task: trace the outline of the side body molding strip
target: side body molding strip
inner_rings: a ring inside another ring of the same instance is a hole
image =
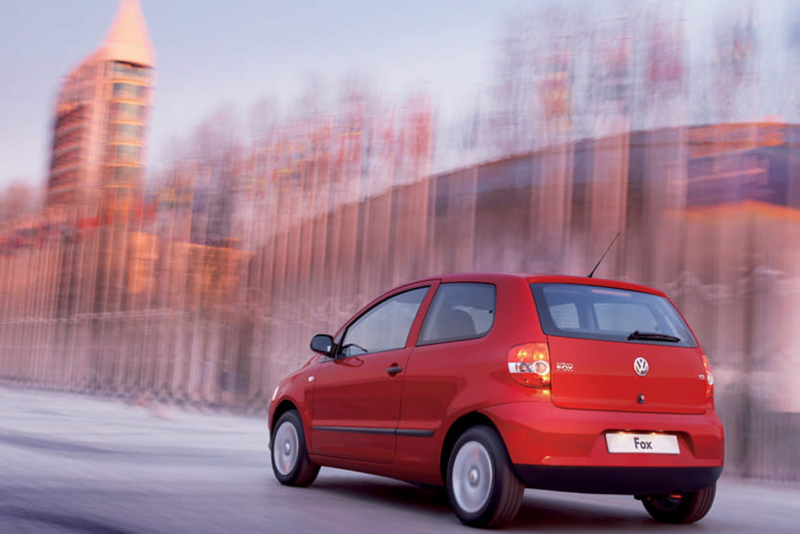
[[[319,426],[314,426],[313,429],[319,431],[331,431],[355,433],[368,434],[394,435],[412,437],[431,437],[435,434],[433,430],[415,429],[372,428],[362,427]]]

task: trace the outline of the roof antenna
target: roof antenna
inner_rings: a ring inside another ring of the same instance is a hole
[[[592,278],[594,273],[601,263],[616,241],[621,234],[621,232],[618,232],[613,240],[590,273],[589,272],[588,278]]]

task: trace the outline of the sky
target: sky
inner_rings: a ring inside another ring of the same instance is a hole
[[[245,120],[249,109],[262,98],[275,97],[284,111],[292,106],[313,74],[322,76],[326,93],[333,96],[344,78],[354,73],[365,79],[378,94],[398,98],[420,87],[431,94],[440,119],[469,113],[491,86],[497,48],[505,23],[516,14],[535,13],[551,1],[547,0],[140,0],[158,61],[157,84],[151,126],[149,169],[168,163],[173,142],[187,137],[196,125],[220,107],[231,107]],[[101,44],[119,6],[119,0],[0,0],[0,149],[0,191],[16,179],[37,187],[44,186],[47,171],[54,104],[61,78]],[[800,20],[797,0],[752,0],[759,27],[758,49],[760,76],[758,115],[779,114],[790,120],[800,120],[794,105],[798,91],[787,69],[795,54],[786,45],[789,19]],[[690,62],[696,65],[689,78],[711,70],[715,19],[732,6],[739,8],[750,0],[677,0],[686,7]],[[595,21],[643,5],[639,0],[571,0],[559,3]]]
[[[171,140],[186,136],[197,123],[222,105],[232,105],[242,115],[260,98],[274,96],[283,107],[291,105],[312,74],[319,73],[333,92],[342,78],[353,72],[365,77],[381,94],[402,95],[419,86],[429,90],[443,107],[474,102],[477,93],[490,77],[492,58],[502,25],[509,15],[540,3],[517,0],[416,0],[394,1],[346,0],[327,1],[213,0],[140,0],[158,61],[158,78],[151,127],[150,166],[164,160]],[[53,111],[60,80],[67,72],[101,44],[118,8],[119,0],[1,0],[0,5],[0,121],[0,189],[16,180],[43,187],[47,171]]]

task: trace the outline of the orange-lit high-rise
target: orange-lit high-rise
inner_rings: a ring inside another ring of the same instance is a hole
[[[103,196],[111,196],[119,203],[128,203],[135,190],[141,183],[146,154],[148,130],[155,78],[156,59],[138,0],[122,0],[116,16],[102,45],[64,78],[57,100],[46,203],[52,205],[97,204]]]

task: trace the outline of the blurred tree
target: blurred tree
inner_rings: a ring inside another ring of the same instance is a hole
[[[234,206],[234,197],[239,187],[246,152],[236,111],[232,106],[222,106],[200,123],[193,133],[188,143],[186,157],[195,161],[198,167],[205,169],[206,180],[202,183],[195,183],[193,188],[202,190],[207,201],[207,221],[205,227],[205,244],[218,245],[230,236],[231,224]]]
[[[29,180],[14,180],[0,195],[0,222],[11,221],[32,213],[40,207],[41,203],[41,192],[37,191],[28,184]]]
[[[534,93],[533,78],[534,49],[533,16],[524,15],[511,18],[506,22],[500,42],[495,65],[496,69],[494,87],[492,92],[493,102],[490,124],[490,139],[498,156],[510,154],[521,150],[533,141],[533,97]]]
[[[279,127],[281,119],[277,99],[273,97],[262,97],[256,103],[251,106],[248,118],[248,130],[252,141],[257,149],[267,146],[272,142],[271,138]]]
[[[337,135],[336,144],[336,176],[343,193],[339,200],[344,202],[358,199],[361,190],[362,166],[362,156],[369,153],[369,149],[366,145],[371,141],[368,133],[369,121],[368,114],[372,113],[375,100],[372,95],[370,87],[362,75],[355,73],[349,73],[342,79],[338,96],[336,123],[336,131]]]
[[[314,72],[308,76],[306,80],[300,96],[297,100],[296,105],[295,114],[305,119],[314,118],[325,112],[330,105],[327,85],[324,76],[318,72]]]
[[[502,31],[495,61],[495,76],[491,94],[491,104],[489,113],[487,142],[491,145],[491,157],[500,157],[533,149],[547,141],[548,117],[553,114],[552,100],[556,97],[564,103],[557,115],[573,120],[573,108],[572,87],[574,83],[575,69],[574,62],[585,47],[588,34],[583,14],[559,5],[553,5],[534,13],[520,14],[508,19]],[[544,88],[543,83],[546,74],[561,74],[559,90],[554,91],[551,84]],[[557,60],[561,67],[553,71],[553,62]]]

